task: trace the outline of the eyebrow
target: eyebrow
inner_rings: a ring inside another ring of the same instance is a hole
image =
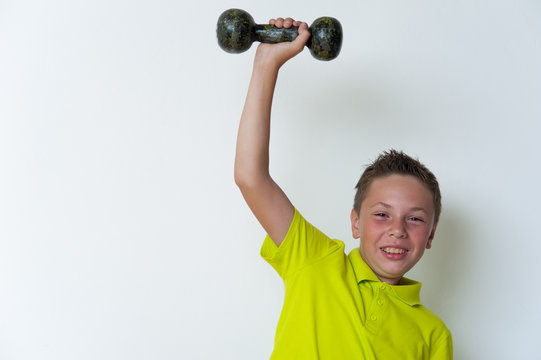
[[[392,206],[386,203],[382,202],[378,202],[369,207],[371,209],[378,206],[382,206],[386,208],[387,209],[392,208]],[[422,207],[413,207],[408,210],[410,211],[420,211],[425,213],[428,214],[428,212]]]
[[[391,208],[392,206],[383,202],[378,202],[369,207],[372,208],[373,208],[377,206],[382,206],[386,208]]]

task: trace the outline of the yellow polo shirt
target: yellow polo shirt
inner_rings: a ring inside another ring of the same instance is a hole
[[[282,278],[285,285],[285,295],[283,307],[276,331],[275,344],[271,359],[313,360],[318,359],[340,360],[357,359],[409,359],[413,360],[428,359],[452,359],[452,341],[450,332],[441,320],[421,304],[419,295],[421,284],[403,277],[400,285],[392,286],[379,280],[371,269],[362,259],[357,248],[346,257],[343,242],[329,238],[306,221],[296,209],[293,221],[280,248],[267,236],[261,248],[261,256],[270,263]]]

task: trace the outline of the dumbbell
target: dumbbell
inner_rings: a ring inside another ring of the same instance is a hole
[[[245,11],[240,9],[230,9],[223,12],[220,16],[217,23],[217,36],[219,46],[225,51],[231,53],[241,53],[249,49],[254,41],[259,41],[265,43],[276,43],[289,41],[293,41],[298,35],[298,27],[284,28],[278,28],[273,25],[263,25],[255,24],[253,17]],[[342,28],[340,23],[337,19],[330,17],[320,17],[313,22],[309,29],[311,35],[306,45],[310,50],[312,56],[319,60],[331,60],[337,57],[341,49],[342,39]]]

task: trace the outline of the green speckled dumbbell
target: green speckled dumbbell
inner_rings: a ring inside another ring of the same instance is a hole
[[[237,9],[230,9],[223,12],[220,16],[217,23],[217,36],[220,47],[227,52],[232,53],[240,53],[249,49],[254,40],[266,43],[276,43],[288,41],[293,41],[298,35],[298,27],[284,28],[278,28],[272,25],[261,25],[255,24],[254,20],[250,14],[243,10]],[[309,29],[311,35],[306,45],[310,50],[311,54],[318,60],[331,60],[337,57],[341,50],[342,38],[342,28],[340,23],[337,19],[330,17],[320,17],[313,22]]]

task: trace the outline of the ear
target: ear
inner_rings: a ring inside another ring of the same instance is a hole
[[[359,217],[355,209],[352,209],[350,216],[352,230],[352,234],[353,238],[357,239],[360,238],[359,219]]]
[[[430,234],[426,245],[426,249],[430,249],[431,247],[432,241],[435,235],[435,233],[437,226],[437,222],[433,227]]]

